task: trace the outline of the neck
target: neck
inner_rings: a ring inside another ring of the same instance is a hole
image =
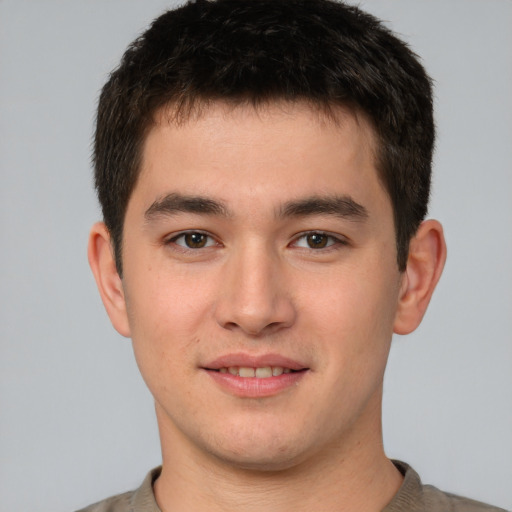
[[[402,477],[383,451],[380,419],[368,429],[354,428],[342,444],[326,447],[314,456],[279,470],[257,470],[238,467],[210,455],[206,456],[195,447],[191,446],[179,431],[161,419],[162,412],[158,410],[163,459],[162,472],[154,486],[155,495],[162,512],[197,512],[207,510],[214,512],[227,512],[243,510],[249,512],[259,512],[267,507],[274,512],[321,510],[325,512],[362,511],[368,512],[381,511],[397,492],[402,482]]]

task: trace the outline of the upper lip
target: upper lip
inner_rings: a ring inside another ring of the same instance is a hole
[[[233,353],[223,355],[201,366],[204,368],[212,370],[217,370],[221,368],[236,367],[250,367],[254,368],[271,367],[279,367],[288,368],[292,370],[302,370],[307,368],[307,366],[293,359],[277,354],[252,355],[244,353]]]

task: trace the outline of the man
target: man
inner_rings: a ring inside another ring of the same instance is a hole
[[[420,324],[447,257],[441,224],[426,218],[434,137],[430,80],[412,52],[374,18],[353,7],[329,1],[221,0],[191,3],[161,16],[129,49],[103,89],[99,104],[94,156],[97,188],[105,219],[90,231],[89,260],[112,325],[123,335],[132,338],[138,366],[155,400],[163,457],[162,467],[151,472],[139,489],[86,508],[95,511],[293,510],[298,511],[498,510],[421,484],[418,475],[404,463],[390,461],[383,451],[381,421],[382,380],[393,333],[408,334]]]

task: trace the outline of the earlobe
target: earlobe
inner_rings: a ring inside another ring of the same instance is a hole
[[[130,337],[130,332],[127,314],[126,305],[122,281],[117,271],[110,239],[110,235],[104,223],[98,222],[91,228],[88,247],[88,258],[90,266],[95,278],[100,295],[108,315],[115,329],[122,335],[126,337]]]
[[[398,334],[407,334],[415,330],[419,325],[425,313],[435,288],[442,272],[446,258],[447,251],[442,227],[440,223],[434,220],[427,220],[422,223],[410,243],[409,254],[406,269],[403,276],[398,305],[394,326],[394,332]]]

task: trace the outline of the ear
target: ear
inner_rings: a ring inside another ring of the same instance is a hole
[[[97,286],[106,311],[115,329],[122,335],[126,337],[130,337],[130,332],[125,298],[122,281],[117,271],[114,255],[109,232],[104,223],[98,222],[91,228],[88,247],[88,260],[96,281]]]
[[[434,220],[427,220],[421,224],[416,234],[411,240],[406,270],[403,274],[397,312],[394,324],[394,332],[398,334],[407,334],[415,330],[421,322],[443,269],[447,254],[446,245],[441,224]]]

